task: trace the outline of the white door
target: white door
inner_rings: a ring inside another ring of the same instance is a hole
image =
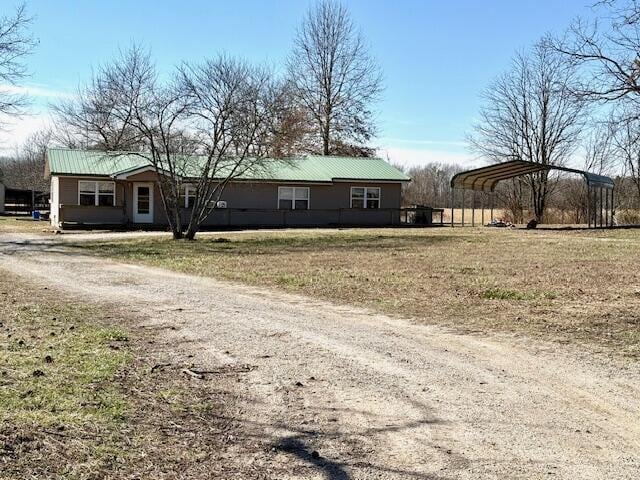
[[[134,223],[153,223],[153,183],[134,183],[133,188],[133,219]]]

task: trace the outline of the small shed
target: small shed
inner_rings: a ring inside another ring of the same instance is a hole
[[[36,190],[13,188],[4,186],[2,202],[3,208],[2,213],[20,215],[29,215],[34,210],[48,210],[48,193]]]

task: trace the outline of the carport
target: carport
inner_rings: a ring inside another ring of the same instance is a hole
[[[484,192],[489,194],[489,200],[490,218],[493,218],[493,212],[495,197],[495,189],[499,182],[505,180],[540,172],[554,170],[581,175],[585,180],[587,187],[588,228],[601,228],[613,226],[613,211],[615,182],[609,177],[589,172],[571,168],[537,163],[519,160],[514,160],[465,171],[454,175],[451,180],[451,226],[454,226],[454,203],[456,191],[462,190],[462,226],[465,226],[465,191],[472,190],[472,213],[471,226],[475,225],[476,191]],[[482,217],[482,224],[484,224],[484,194],[481,205]]]

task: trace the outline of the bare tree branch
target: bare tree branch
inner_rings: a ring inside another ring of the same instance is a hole
[[[171,81],[161,83],[148,53],[135,46],[114,61],[101,68],[87,85],[81,88],[78,97],[57,107],[58,118],[72,138],[79,138],[89,147],[120,155],[123,149],[148,161],[157,174],[161,200],[174,237],[193,239],[201,224],[214,210],[228,183],[248,173],[258,174],[277,161],[269,156],[279,132],[276,120],[282,110],[277,103],[280,98],[268,71],[228,57],[221,57],[195,65],[182,64]],[[193,192],[191,205],[185,205],[185,186]]]
[[[29,74],[25,61],[25,59],[33,50],[37,43],[33,38],[29,30],[33,19],[27,15],[25,4],[19,6],[13,15],[0,17],[0,114],[9,115],[20,115],[27,102],[27,96],[14,88]]]
[[[521,53],[515,57],[511,70],[494,81],[484,94],[485,104],[480,113],[480,119],[470,140],[473,149],[491,161],[500,162],[512,160],[521,160],[549,165],[563,165],[576,149],[584,122],[585,104],[576,99],[571,93],[571,86],[576,74],[574,66],[566,61],[544,43],[537,43],[529,53]],[[554,187],[549,181],[547,171],[528,176],[527,183],[531,194],[536,220],[542,221],[548,196]]]
[[[266,172],[276,161],[271,155],[279,153],[271,149],[278,134],[276,123],[282,110],[279,102],[282,98],[273,82],[270,72],[263,68],[253,67],[242,61],[224,56],[195,65],[183,65],[179,72],[178,83],[181,94],[190,99],[188,112],[189,124],[195,136],[201,156],[198,161],[195,190],[189,223],[186,232],[187,238],[193,238],[198,227],[213,211],[228,183],[250,172],[254,175]]]
[[[382,78],[379,68],[368,52],[361,34],[356,29],[346,8],[332,0],[323,0],[308,12],[297,34],[292,52],[288,60],[289,79],[295,100],[313,127],[307,148],[311,153],[342,154],[345,149],[352,153],[370,141],[376,131],[371,104],[377,101],[382,90]]]

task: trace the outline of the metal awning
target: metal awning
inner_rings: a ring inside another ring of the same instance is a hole
[[[614,189],[615,182],[609,177],[604,176],[589,172],[566,167],[547,165],[532,162],[517,160],[494,164],[488,166],[466,171],[454,175],[451,181],[451,187],[455,188],[478,191],[493,192],[496,186],[500,181],[538,172],[544,171],[557,170],[582,175],[585,179],[589,187],[596,187],[608,189]]]

